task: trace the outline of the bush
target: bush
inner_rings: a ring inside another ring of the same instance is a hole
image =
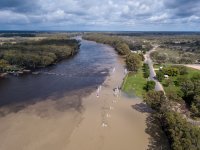
[[[173,90],[170,90],[166,92],[166,95],[168,99],[172,101],[181,102],[182,101],[182,97],[178,94],[177,93],[177,92]]]
[[[150,72],[148,64],[144,64],[143,67],[144,74],[144,78],[148,78],[150,74]]]
[[[0,59],[0,72],[2,72],[6,71],[6,70],[9,66],[9,64],[6,60]]]
[[[162,71],[158,71],[156,74],[156,77],[159,82],[163,82],[162,81],[164,78],[164,73]]]
[[[178,66],[173,66],[173,67],[178,69],[181,76],[182,75],[188,74],[187,67],[180,65],[182,66],[178,65],[180,66],[176,65]]]
[[[162,73],[163,71],[164,75],[173,76],[177,76],[179,74],[179,70],[177,68],[173,67],[166,67],[162,69]]]
[[[147,83],[145,87],[146,91],[154,90],[155,88],[156,83],[153,81],[147,81]]]

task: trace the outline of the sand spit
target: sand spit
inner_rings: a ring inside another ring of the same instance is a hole
[[[121,85],[124,74],[124,69],[122,63],[117,62],[115,65],[115,72],[109,76],[101,87],[98,98],[96,91],[82,100],[82,104],[83,108],[81,110],[73,109],[63,109],[60,111],[56,101],[50,100],[39,102],[24,109],[16,113],[12,113],[0,118],[0,149],[5,150],[143,150],[148,149],[148,146],[152,141],[147,129],[146,121],[149,116],[148,110],[144,104],[138,99],[129,98],[119,94],[119,98],[113,95],[113,89]],[[65,104],[70,97],[65,97],[59,101]],[[78,99],[75,95],[72,99]]]

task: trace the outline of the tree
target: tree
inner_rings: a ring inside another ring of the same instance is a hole
[[[144,74],[144,78],[148,78],[150,74],[150,72],[148,64],[144,64],[143,67]]]
[[[200,144],[200,129],[197,127],[193,126],[184,119],[182,117],[180,114],[173,112],[166,112],[165,114],[164,112],[164,117],[162,119],[163,124],[165,132],[166,133],[168,138],[170,141],[172,150],[190,150],[194,149],[195,150],[199,150]]]
[[[180,75],[184,75],[188,73],[187,67],[181,65],[177,66],[179,65],[173,67],[176,68],[179,70]]]
[[[161,109],[162,106],[163,108],[162,104],[163,105],[166,99],[165,94],[164,96],[164,92],[160,91],[151,91],[153,90],[149,91],[145,94],[143,98],[144,98],[144,100],[147,104],[148,105],[153,109],[159,112]]]
[[[155,89],[155,87],[156,83],[153,81],[147,81],[146,88],[145,86],[146,91],[149,91]]]
[[[156,74],[156,78],[157,78],[159,82],[163,82],[162,81],[164,78],[164,73],[162,71],[158,71]]]
[[[198,117],[200,117],[200,95],[196,95],[195,94],[194,99],[191,105],[191,110],[193,114],[193,116]]]
[[[137,72],[140,67],[141,67],[141,62],[142,64],[140,56],[137,54],[131,54],[127,56],[126,59],[126,64],[129,71],[132,71]]]
[[[131,52],[130,51],[128,44],[127,46],[127,44],[123,42],[120,42],[116,44],[115,47],[116,51],[121,55],[125,55]]]
[[[173,89],[169,89],[166,94],[167,98],[172,101],[181,102],[182,101],[182,97],[175,91]]]
[[[182,92],[183,92],[185,97],[187,97],[193,94],[194,90],[194,86],[193,82],[189,79],[185,80],[187,81],[184,81],[180,84]]]
[[[0,72],[4,72],[9,65],[7,61],[2,59],[0,59]]]
[[[80,46],[79,41],[72,39],[57,38],[53,38],[51,39],[47,39],[36,41],[21,42],[19,43],[13,44],[9,43],[0,45],[0,55],[3,60],[0,65],[0,71],[5,71],[5,68],[11,71],[16,71],[16,67],[18,68],[17,70],[21,69],[22,68],[28,68],[30,69],[49,65],[68,57],[71,56],[77,52]],[[8,67],[4,66],[7,65]]]
[[[166,67],[162,69],[162,70],[165,75],[172,76],[177,76],[179,74],[179,70],[177,68],[173,67]]]

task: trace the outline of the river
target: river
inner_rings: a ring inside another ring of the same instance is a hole
[[[116,60],[116,54],[114,53],[112,48],[106,45],[96,43],[91,41],[81,40],[81,44],[79,52],[71,58],[60,62],[56,65],[41,69],[36,71],[41,73],[37,75],[29,74],[17,77],[9,76],[8,78],[0,80],[0,107],[14,105],[25,104],[43,100],[47,99],[49,97],[54,97],[55,100],[65,95],[75,94],[81,96],[89,93],[105,80],[105,78],[109,73],[109,71],[113,66]]]

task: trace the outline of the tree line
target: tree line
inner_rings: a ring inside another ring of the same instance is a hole
[[[142,65],[142,61],[144,60],[143,54],[132,53],[131,50],[138,50],[145,51],[150,50],[151,47],[149,46],[144,47],[146,48],[142,48],[145,46],[141,45],[144,43],[135,43],[129,40],[126,40],[118,36],[109,35],[94,33],[90,34],[85,34],[83,37],[84,39],[94,41],[100,43],[107,44],[111,46],[115,49],[118,54],[123,56],[127,59],[125,60],[127,68],[130,71],[137,72]]]
[[[200,150],[200,130],[198,127],[194,126],[188,122],[178,113],[171,109],[170,103],[168,99],[167,99],[162,91],[153,91],[151,90],[144,95],[144,101],[154,110],[155,110],[154,114],[153,114],[155,118],[157,118],[170,143],[171,149],[174,150]]]

